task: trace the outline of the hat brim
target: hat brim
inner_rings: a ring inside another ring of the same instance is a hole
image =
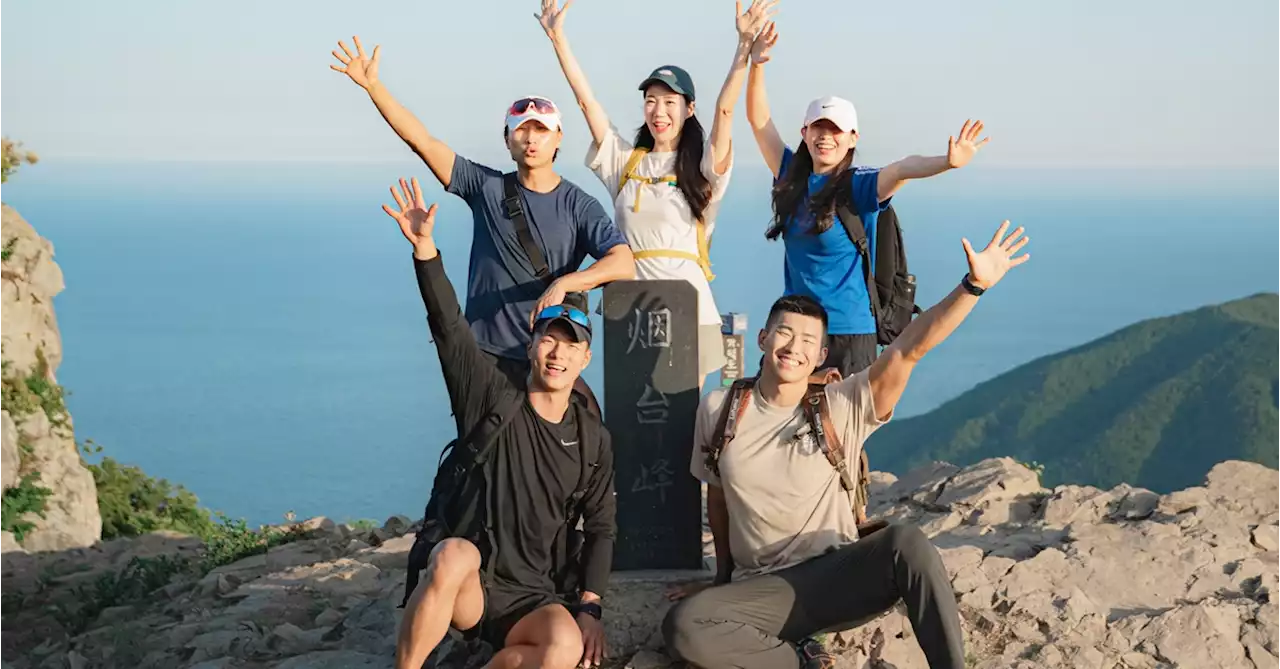
[[[667,87],[676,93],[688,97],[692,97],[689,92],[683,89],[673,78],[657,77],[649,77],[638,86],[638,90],[644,91],[653,84],[661,84]]]
[[[857,127],[856,123],[849,123],[836,118],[830,115],[819,115],[814,118],[808,120],[805,124],[805,128],[821,120],[827,120],[831,122],[843,132],[857,132]]]
[[[521,126],[528,122],[535,121],[552,131],[561,129],[560,120],[557,116],[550,114],[527,113],[517,116],[509,116],[505,122],[509,131],[514,131]]]
[[[567,325],[569,330],[575,338],[575,342],[583,342],[590,343],[592,338],[592,332],[580,324],[564,316],[558,316],[558,317],[540,320],[535,323],[533,334],[536,337],[543,335],[552,325],[558,322]]]

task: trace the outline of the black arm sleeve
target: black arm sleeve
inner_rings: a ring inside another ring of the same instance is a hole
[[[490,411],[503,385],[510,383],[484,355],[461,311],[453,286],[446,275],[441,257],[438,253],[435,258],[425,261],[414,259],[417,282],[426,308],[429,327],[434,339],[459,436],[466,434]]]
[[[599,464],[593,473],[584,503],[583,531],[585,536],[582,565],[583,572],[581,578],[583,589],[603,597],[607,589],[612,566],[613,549],[617,534],[614,459],[610,436],[607,430],[602,428]]]

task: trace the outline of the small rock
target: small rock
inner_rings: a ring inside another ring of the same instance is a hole
[[[1146,519],[1154,513],[1161,500],[1157,494],[1149,490],[1137,488],[1130,488],[1126,485],[1122,485],[1129,490],[1121,497],[1110,517],[1116,520],[1133,520]]]
[[[327,608],[315,618],[315,624],[320,627],[330,627],[343,620],[344,614],[336,609],[332,608]]]
[[[401,515],[394,515],[389,517],[383,525],[382,529],[390,533],[394,536],[400,536],[404,534],[412,522],[408,517]]]
[[[1276,525],[1265,525],[1254,528],[1251,534],[1251,540],[1254,545],[1266,551],[1276,551],[1280,550],[1280,528]]]

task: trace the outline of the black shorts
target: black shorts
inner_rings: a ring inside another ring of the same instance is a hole
[[[488,644],[495,651],[504,647],[507,636],[519,620],[536,610],[549,604],[559,604],[568,607],[568,601],[554,594],[510,589],[493,586],[483,586],[484,607],[480,622],[469,630],[463,630],[463,637],[467,640],[478,639]]]
[[[875,334],[834,334],[827,337],[828,355],[821,368],[836,368],[841,374],[842,378],[848,378],[869,367],[875,360],[878,354],[877,338]]]

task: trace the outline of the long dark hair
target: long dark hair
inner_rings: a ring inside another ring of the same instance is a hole
[[[852,147],[833,172],[822,189],[811,198],[808,197],[808,181],[813,172],[813,161],[806,144],[802,144],[790,161],[787,169],[772,190],[772,201],[775,219],[766,234],[767,239],[776,239],[784,232],[787,222],[807,200],[809,211],[814,214],[815,224],[811,234],[821,234],[832,227],[836,213],[836,202],[852,202],[852,180],[848,177],[855,151]]]
[[[690,208],[694,220],[700,220],[711,199],[711,184],[701,170],[701,165],[704,155],[704,131],[696,116],[690,115],[686,120],[681,130],[677,146],[675,173],[677,180],[677,186],[684,196]],[[654,148],[655,140],[647,125],[643,125],[638,129],[633,146],[650,150]]]

